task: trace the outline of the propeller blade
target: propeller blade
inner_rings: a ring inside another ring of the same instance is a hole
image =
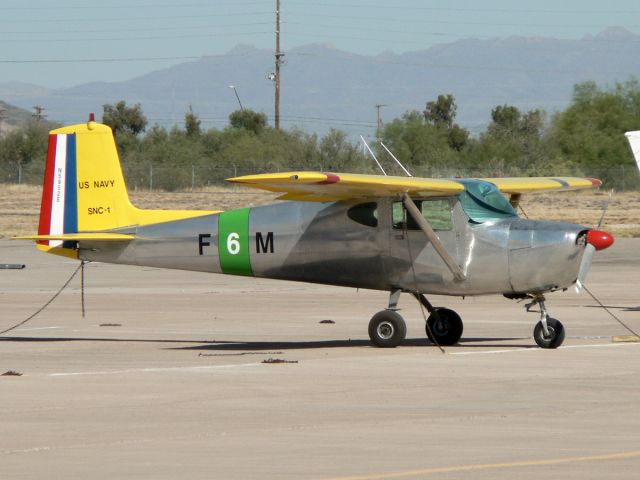
[[[611,202],[614,190],[612,188],[609,192],[609,195],[607,200],[605,204],[599,221],[597,225],[596,230],[600,230],[603,224],[605,216]]]
[[[576,283],[578,293],[582,292],[582,285],[583,285],[592,262],[594,253],[596,252],[596,248],[591,244],[588,243],[585,248],[585,251],[583,255]]]
[[[576,283],[576,288],[579,294],[580,293],[593,259],[593,256],[596,251],[604,250],[614,243],[614,237],[610,234],[606,232],[597,230],[590,230],[586,232],[585,242],[586,240],[585,250],[582,259]]]

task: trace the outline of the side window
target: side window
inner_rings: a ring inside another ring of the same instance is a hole
[[[451,205],[449,200],[438,199],[440,200],[430,200],[422,202],[422,214],[430,223],[434,230],[452,230]]]
[[[359,204],[352,207],[347,211],[347,214],[350,219],[360,224],[371,227],[377,227],[378,223],[378,218],[377,203],[373,202],[369,202],[367,203]]]
[[[452,230],[451,205],[448,199],[420,200],[413,200],[421,211],[423,216],[430,224],[434,230]],[[411,215],[406,210],[402,202],[393,202],[393,216],[392,220],[394,229],[402,229],[406,221],[408,230],[419,230],[419,227]]]

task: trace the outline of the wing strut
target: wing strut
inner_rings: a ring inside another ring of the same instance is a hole
[[[405,173],[408,177],[412,177],[412,175],[402,164],[398,159],[387,147],[383,142],[380,142],[380,144],[387,152],[396,162]]]
[[[381,171],[382,171],[383,175],[387,176],[386,172],[385,171],[375,155],[371,149],[362,135],[360,135],[360,137],[364,145],[378,166]]]
[[[454,259],[449,253],[444,246],[437,235],[411,198],[407,193],[403,193],[403,202],[407,210],[430,241],[436,251],[445,263],[457,281],[465,281],[466,276]]]

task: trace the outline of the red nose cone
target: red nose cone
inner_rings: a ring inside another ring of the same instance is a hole
[[[603,250],[611,246],[614,242],[614,237],[610,234],[606,232],[602,231],[594,230],[589,230],[586,237],[587,243],[588,243],[594,246],[596,250]]]

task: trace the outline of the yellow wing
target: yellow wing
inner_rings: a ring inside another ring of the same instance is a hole
[[[395,197],[406,192],[413,196],[448,196],[455,195],[464,191],[463,179],[440,179],[353,174],[310,172],[286,172],[280,173],[242,176],[228,179],[229,182],[283,194],[278,199],[287,200],[318,201],[334,201],[370,197]],[[477,179],[494,184],[501,192],[511,194],[561,190],[572,190],[599,187],[601,183],[599,180],[570,177],[525,177],[521,178],[497,178]]]
[[[494,184],[501,192],[511,194],[518,194],[561,190],[562,191],[595,188],[599,187],[602,183],[600,180],[592,178],[566,177],[513,177],[511,178],[488,178],[480,179]]]
[[[396,196],[406,192],[413,195],[422,196],[447,196],[456,194],[464,191],[464,186],[455,180],[353,174],[309,172],[286,172],[282,173],[253,175],[231,178],[227,181],[247,186],[284,194],[279,199],[290,200],[321,201],[333,201],[367,197],[383,197]]]

